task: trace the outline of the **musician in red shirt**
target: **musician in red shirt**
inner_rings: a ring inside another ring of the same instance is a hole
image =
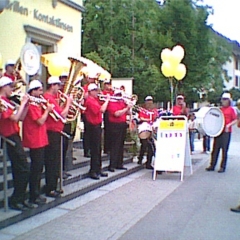
[[[126,118],[127,114],[130,114],[130,111],[129,111],[132,106],[131,104],[127,105],[123,100],[119,100],[115,101],[112,100],[109,104],[107,110],[109,114],[110,137],[111,139],[110,160],[110,164],[108,168],[109,172],[114,172],[116,168],[117,169],[127,170],[128,169],[123,166],[123,160],[124,142],[126,135],[126,131],[127,127]],[[117,96],[121,97],[122,95],[122,91],[120,90],[116,90],[115,89],[114,96]]]
[[[104,114],[104,153],[107,154],[110,152],[110,148],[111,142],[109,128],[109,121],[108,112],[107,110]],[[110,80],[104,82],[104,88],[102,92],[103,95],[105,95],[109,94],[111,97],[114,93],[114,90],[113,92]]]
[[[5,71],[4,76],[8,77],[14,82],[16,79],[16,77],[14,73],[15,69],[14,71],[15,62],[12,60],[8,60],[6,64],[5,65]]]
[[[217,163],[220,150],[221,148],[222,150],[222,159],[219,171],[217,172],[221,173],[225,172],[226,167],[227,163],[227,157],[231,137],[232,127],[233,125],[237,123],[237,116],[236,112],[232,106],[231,108],[231,97],[230,93],[223,93],[221,100],[221,104],[222,104],[221,108],[220,108],[224,116],[225,121],[224,128],[223,132],[218,136],[214,138],[213,149],[211,156],[211,159],[210,166],[206,168],[206,171],[214,171],[215,167]]]
[[[101,134],[102,114],[106,111],[109,101],[110,97],[109,94],[105,102],[101,105],[99,100],[98,97],[98,88],[96,84],[92,83],[88,85],[88,98],[86,99],[85,106],[86,108],[85,115],[88,126],[88,128],[90,139],[90,148],[91,154],[90,169],[89,174],[90,178],[94,179],[95,180],[99,180],[101,175],[101,177],[106,177],[109,175],[106,173],[102,172],[101,149]]]
[[[141,134],[139,134],[140,141],[141,145],[138,159],[138,164],[142,164],[143,157],[145,152],[147,151],[147,157],[146,168],[149,169],[153,169],[152,165],[151,167],[152,157],[154,156],[155,150],[155,145],[151,135],[152,131],[152,124],[156,119],[158,115],[157,108],[156,110],[153,106],[153,100],[152,96],[147,96],[145,99],[145,105],[142,111],[140,109],[139,114],[139,121],[140,119],[139,127],[139,133],[141,133],[140,131],[144,131],[149,133],[149,134],[141,136]],[[141,126],[143,126],[143,124],[146,125],[147,129],[141,129]],[[145,109],[146,111],[143,110]]]
[[[52,105],[50,103],[44,111],[41,104],[42,103],[31,101],[29,105],[28,111],[26,116],[23,122],[23,147],[29,148],[31,161],[30,170],[29,189],[30,187],[29,200],[29,204],[43,204],[46,202],[46,198],[42,197],[40,194],[40,187],[41,175],[43,170],[45,153],[45,148],[48,144],[47,128],[45,123],[47,119],[48,115],[53,109]],[[40,97],[43,93],[43,88],[42,83],[38,80],[32,80],[29,85],[28,92],[29,95],[40,99]]]
[[[88,129],[88,124],[86,120],[85,112],[82,112],[81,116],[84,124],[83,142],[84,157],[91,157],[90,150],[90,135]],[[83,87],[85,93],[84,98],[86,100],[88,96],[88,88],[89,84],[94,83],[97,81],[99,74],[98,74],[94,71],[90,71],[90,72],[86,79],[87,81],[87,82]]]
[[[47,132],[49,144],[46,148],[45,153],[45,162],[46,192],[46,196],[57,198],[61,194],[57,190],[57,184],[59,176],[60,169],[61,149],[61,133],[63,129],[65,123],[60,118],[57,122],[52,116],[48,115],[46,122]],[[47,84],[48,82],[47,90],[44,94],[44,98],[50,102],[48,103],[54,105],[54,111],[56,111],[63,119],[67,116],[69,108],[72,102],[72,98],[70,97],[67,98],[66,104],[63,108],[59,106],[58,92],[61,87],[61,82],[58,77],[52,76],[48,78]]]
[[[17,111],[14,110],[12,105],[8,98],[11,96],[12,90],[12,80],[7,77],[2,77],[0,80],[0,98],[7,103],[8,106],[6,110],[1,113],[0,124],[0,135],[12,141],[17,145],[13,146],[7,142],[7,153],[11,161],[13,181],[14,190],[9,202],[12,209],[21,210],[25,210],[30,207],[27,202],[24,201],[26,196],[26,190],[29,178],[29,168],[26,155],[22,145],[21,139],[19,135],[19,129],[18,122],[24,119],[28,109],[28,104],[29,98],[26,94],[22,99],[20,106]]]
[[[182,115],[187,116],[188,114],[188,109],[186,107],[186,103],[184,101],[184,96],[182,95],[178,95],[176,100],[176,104],[177,105],[173,106],[173,115],[175,116]]]

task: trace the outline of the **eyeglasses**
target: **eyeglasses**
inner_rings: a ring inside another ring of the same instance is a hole
[[[222,98],[221,100],[225,101],[230,99],[226,98]]]

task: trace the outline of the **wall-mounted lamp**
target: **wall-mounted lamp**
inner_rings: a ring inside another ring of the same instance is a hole
[[[54,9],[57,5],[57,0],[52,0],[52,6]]]

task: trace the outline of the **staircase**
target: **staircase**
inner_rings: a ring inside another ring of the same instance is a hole
[[[126,152],[124,155],[124,164],[129,170],[116,170],[114,173],[108,172],[108,177],[97,180],[93,180],[88,177],[88,174],[90,162],[90,158],[83,157],[83,151],[80,146],[80,143],[76,143],[72,144],[69,149],[72,149],[68,152],[67,157],[71,159],[69,166],[67,167],[68,171],[72,176],[65,180],[63,180],[63,188],[64,192],[61,197],[56,199],[47,197],[47,203],[37,208],[28,210],[23,212],[10,209],[6,213],[3,208],[4,204],[3,197],[4,199],[3,186],[3,163],[1,153],[0,156],[0,229],[30,217],[47,210],[72,199],[80,196],[84,194],[100,187],[116,180],[123,177],[142,169],[142,166],[136,164],[133,161],[132,155]],[[8,184],[8,196],[10,197],[12,193],[13,189],[13,184],[11,172],[11,165],[9,160],[7,164],[7,168],[8,176],[7,174]],[[102,167],[105,172],[109,164],[109,160],[107,155],[102,155]],[[44,188],[45,181],[43,172],[41,184]],[[28,156],[28,152],[26,148],[26,152]],[[74,160],[72,162],[72,155]],[[28,161],[30,162],[29,156]]]

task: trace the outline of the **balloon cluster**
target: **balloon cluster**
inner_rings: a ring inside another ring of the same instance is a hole
[[[179,81],[183,79],[185,77],[187,70],[186,71],[186,66],[183,64],[181,62],[184,57],[185,53],[183,47],[179,45],[176,45],[172,50],[168,48],[163,49],[161,53],[161,58],[162,62],[161,69],[162,72],[165,77],[173,77],[177,80]]]

